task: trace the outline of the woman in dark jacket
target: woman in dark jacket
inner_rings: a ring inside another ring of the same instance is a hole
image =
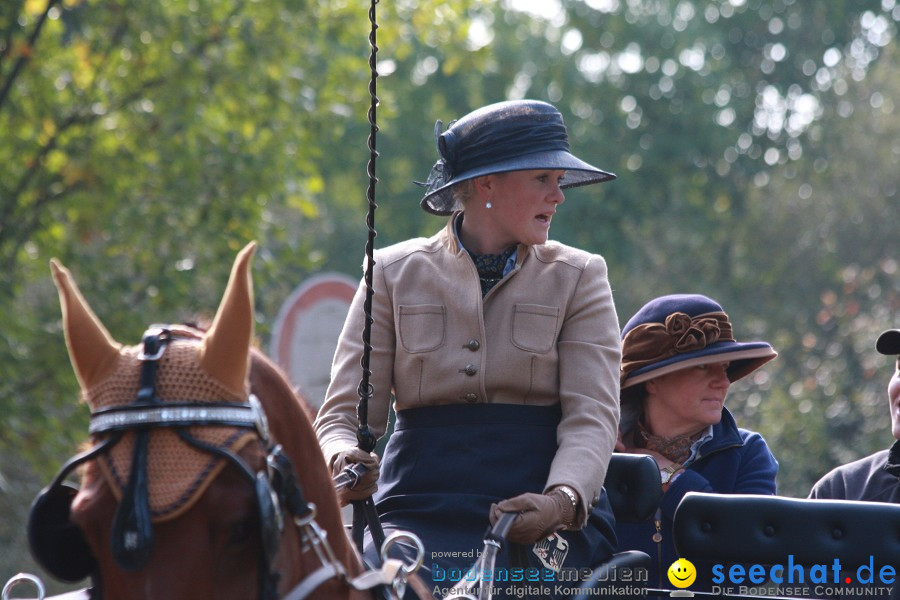
[[[672,535],[673,516],[680,501],[690,491],[718,493],[775,494],[777,463],[761,435],[738,427],[732,415],[724,406],[730,383],[748,375],[777,355],[767,342],[736,342],[727,315],[719,304],[704,295],[678,294],[660,297],[649,302],[630,319],[623,330],[623,356],[621,372],[621,409],[620,436],[616,451],[650,455],[657,461],[664,492],[654,520],[646,523],[618,523],[616,529],[620,550],[641,550],[653,557],[648,586],[671,588],[665,575],[672,563],[678,559]],[[708,586],[711,573],[708,567],[696,563],[697,579],[690,590],[701,590]]]

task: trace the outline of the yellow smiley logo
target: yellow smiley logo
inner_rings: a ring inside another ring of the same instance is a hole
[[[686,588],[695,582],[697,572],[693,564],[688,560],[681,558],[674,562],[669,568],[667,572],[668,578],[671,584],[677,588]]]

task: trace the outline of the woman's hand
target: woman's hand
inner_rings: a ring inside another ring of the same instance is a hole
[[[377,481],[380,473],[379,460],[376,454],[366,452],[361,449],[353,447],[337,454],[332,464],[332,476],[337,476],[347,467],[353,464],[361,464],[368,469],[353,486],[341,489],[338,493],[340,504],[344,506],[353,501],[367,499],[377,490]]]
[[[555,532],[573,524],[575,517],[575,509],[569,496],[557,488],[545,494],[526,493],[500,502],[491,506],[490,521],[493,526],[503,513],[518,513],[507,536],[508,541],[524,544],[532,544],[548,537]]]

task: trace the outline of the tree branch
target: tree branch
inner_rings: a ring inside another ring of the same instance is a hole
[[[4,31],[4,42],[2,48],[0,48],[0,65],[1,65],[9,53],[12,46],[12,41],[16,27],[17,19],[9,18],[8,21],[8,25]],[[19,0],[18,7],[13,7],[7,6],[10,15],[16,14],[20,13],[24,4],[25,0]]]
[[[14,82],[24,66],[30,59],[33,54],[33,50],[39,35],[48,17],[51,10],[60,0],[49,0],[45,10],[38,20],[27,42],[28,48],[28,52],[20,54],[10,73],[0,89],[0,109],[2,109],[8,94]]]

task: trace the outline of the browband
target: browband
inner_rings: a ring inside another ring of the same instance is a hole
[[[248,403],[199,403],[187,401],[181,401],[147,404],[132,404],[102,409],[92,413],[88,433],[95,434],[138,427],[179,427],[200,425],[205,426],[217,426],[240,427],[255,429],[264,442],[269,440],[269,429],[265,414],[257,397],[250,393]]]

